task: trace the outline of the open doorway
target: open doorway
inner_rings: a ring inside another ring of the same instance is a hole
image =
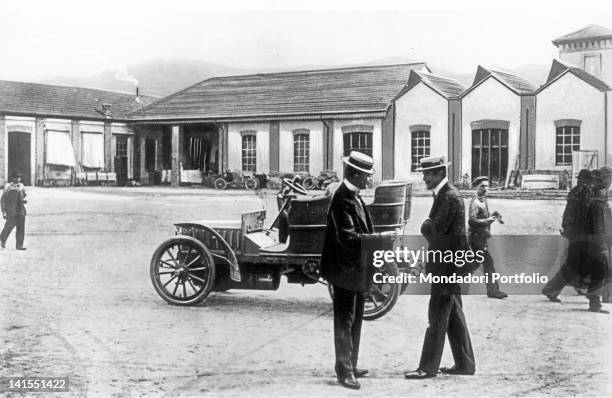
[[[219,162],[218,155],[219,151],[218,144],[218,130],[216,126],[211,124],[199,124],[185,127],[183,145],[183,168],[186,170],[199,170],[204,175],[219,173]]]
[[[17,132],[12,131],[8,133],[8,177],[10,178],[14,173],[18,172],[22,174],[22,181],[24,185],[31,185],[31,133]]]

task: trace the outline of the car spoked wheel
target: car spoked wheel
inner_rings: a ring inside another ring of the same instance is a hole
[[[381,317],[391,310],[391,309],[395,304],[400,294],[401,284],[393,283],[373,283],[369,291],[365,293],[365,297],[364,320],[374,320]],[[383,275],[394,276],[399,276],[399,270],[394,261],[390,263],[386,263],[380,268],[376,270]]]
[[[365,299],[363,319],[370,321],[377,319],[383,316],[391,310],[397,301],[400,294],[401,284],[393,283],[380,283],[373,284],[369,291],[365,293]],[[386,263],[376,271],[382,273],[382,275],[388,275],[399,276],[400,271],[395,262]],[[330,296],[333,300],[334,293],[333,284],[327,284],[328,290]]]
[[[214,181],[214,185],[215,189],[221,190],[225,190],[227,188],[227,184],[228,185],[226,180],[222,178],[218,178]]]
[[[244,185],[247,190],[251,190],[252,191],[258,188],[259,183],[258,180],[253,177],[249,177],[244,181]]]
[[[190,237],[184,236],[169,239],[160,245],[152,257],[150,267],[150,274],[152,282],[156,291],[166,302],[176,305],[194,305],[204,300],[210,292],[214,284],[215,276],[215,267],[212,256],[207,248],[199,241]]]

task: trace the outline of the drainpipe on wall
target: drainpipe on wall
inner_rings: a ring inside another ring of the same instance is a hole
[[[604,123],[605,121],[604,128],[604,165],[607,166],[608,162],[608,95],[609,91],[605,91],[607,92],[604,92]]]
[[[330,125],[329,125],[327,120],[322,120],[326,130],[325,143],[325,147],[324,149],[325,153],[324,160],[325,160],[324,169],[327,170],[331,169],[330,164],[329,166],[330,161],[329,156],[329,150],[330,134],[334,133],[330,131]]]

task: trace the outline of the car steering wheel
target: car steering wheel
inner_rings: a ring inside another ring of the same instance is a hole
[[[282,180],[284,184],[291,188],[292,191],[303,195],[307,195],[307,192],[303,186],[297,182],[295,182],[288,178],[283,178]]]

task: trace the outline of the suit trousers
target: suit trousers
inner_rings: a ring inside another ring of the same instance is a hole
[[[557,297],[566,285],[573,284],[578,287],[580,283],[579,275],[586,276],[583,272],[587,269],[584,266],[590,256],[589,253],[589,243],[585,240],[578,240],[570,239],[568,249],[566,261],[552,279],[550,279],[544,287],[542,293],[546,295]]]
[[[586,296],[589,300],[591,308],[596,309],[601,307],[602,296],[604,284],[607,277],[608,265],[608,252],[607,248],[595,247],[591,248],[589,259],[584,267],[585,271],[580,273],[582,278],[586,274],[590,276],[590,280]]]
[[[469,372],[475,372],[475,361],[469,333],[462,307],[461,294],[444,294],[432,293],[430,298],[428,311],[429,325],[426,332],[419,367],[423,371],[433,375],[438,373],[447,333],[453,356],[455,365],[459,369]]]
[[[474,252],[479,251],[483,251],[484,260],[482,263],[483,268],[483,272],[487,277],[486,290],[487,288],[487,295],[495,294],[499,292],[499,286],[498,281],[492,282],[492,274],[496,272],[494,265],[494,261],[491,255],[488,250],[487,241],[485,238],[478,237],[474,238],[470,237],[469,242],[470,246]]]
[[[333,312],[334,314],[334,337],[336,361],[335,366],[335,370],[338,377],[343,378],[353,373],[354,368],[356,368],[358,359],[361,329],[364,309],[364,293],[345,290],[334,284]]]
[[[19,248],[23,247],[24,242],[25,224],[25,215],[18,215],[14,216],[7,216],[2,232],[0,234],[0,242],[6,242],[12,230],[16,227],[16,247]]]

